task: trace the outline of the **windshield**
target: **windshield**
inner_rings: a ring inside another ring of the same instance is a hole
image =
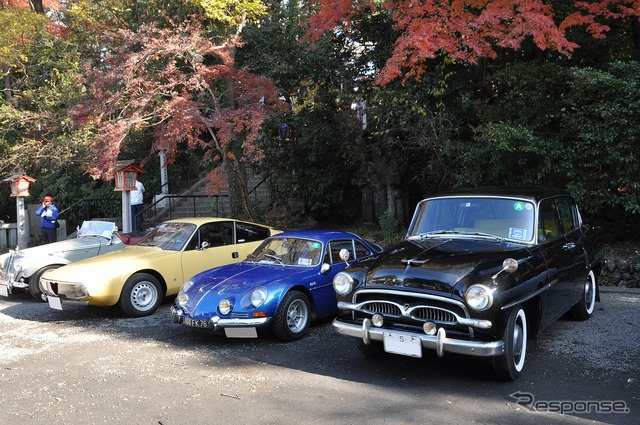
[[[249,261],[296,266],[314,266],[320,263],[322,255],[322,243],[318,241],[305,239],[293,238],[272,238],[264,241],[247,259]]]
[[[181,251],[189,239],[196,229],[196,224],[173,222],[170,223],[163,223],[157,226],[137,242],[133,245],[140,246],[152,246],[160,248],[164,250]]]
[[[85,237],[92,237],[101,236],[107,238],[112,238],[113,234],[116,230],[116,226],[114,222],[94,221],[84,221],[80,229],[78,230],[77,235],[78,238]]]
[[[531,242],[534,238],[535,211],[534,204],[528,201],[516,199],[483,197],[454,197],[450,198],[438,198],[422,201],[417,207],[407,235],[409,239],[435,235],[453,235],[482,236],[502,238],[526,242]]]

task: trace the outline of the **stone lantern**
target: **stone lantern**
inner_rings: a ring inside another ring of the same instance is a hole
[[[24,203],[24,197],[30,197],[29,190],[30,184],[36,181],[34,178],[30,177],[23,173],[17,173],[3,180],[10,183],[11,192],[10,197],[16,197],[16,205],[17,217],[16,215],[17,245],[18,248],[26,248],[28,244],[28,223],[25,212]]]
[[[132,232],[133,227],[132,222],[131,204],[130,191],[136,190],[137,174],[144,171],[141,168],[133,164],[134,160],[124,160],[116,162],[115,173],[115,186],[114,191],[122,191],[122,217],[123,233],[127,234]]]

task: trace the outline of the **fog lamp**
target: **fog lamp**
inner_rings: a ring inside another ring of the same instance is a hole
[[[377,327],[382,327],[384,320],[382,315],[378,314],[374,314],[371,319],[372,324]]]
[[[437,330],[436,324],[432,322],[425,322],[423,325],[423,331],[428,335],[432,336],[436,334]]]

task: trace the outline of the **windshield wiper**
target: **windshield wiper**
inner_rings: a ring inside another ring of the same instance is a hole
[[[418,235],[409,237],[409,240],[413,240],[418,239],[422,240],[423,239],[433,235],[454,234],[460,234],[461,232],[453,230],[434,230],[436,231],[431,231],[422,233]]]
[[[284,265],[284,264],[281,258],[275,255],[271,254],[264,254],[264,257],[274,260],[278,262],[282,265]]]

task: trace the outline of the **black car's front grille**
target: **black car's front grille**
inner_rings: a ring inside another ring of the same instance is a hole
[[[402,313],[401,309],[396,305],[391,303],[370,301],[362,305],[362,311],[372,314],[381,314],[385,316],[392,316],[401,317]]]
[[[406,293],[401,291],[387,290],[363,290],[354,295],[353,302],[357,307],[353,312],[354,318],[358,317],[363,318],[378,314],[382,315],[385,319],[385,323],[393,323],[397,326],[421,327],[426,321],[434,322],[440,325],[458,327],[466,330],[466,325],[460,325],[457,318],[469,318],[468,313],[461,303],[447,298],[424,294]]]
[[[411,317],[412,317],[418,320],[427,321],[431,321],[439,323],[453,324],[457,323],[455,315],[450,311],[444,310],[439,308],[425,307],[419,307],[411,310]]]

